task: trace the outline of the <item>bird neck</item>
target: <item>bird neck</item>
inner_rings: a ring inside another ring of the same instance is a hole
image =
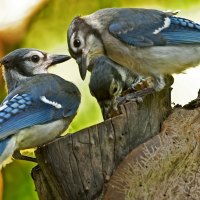
[[[6,84],[7,90],[9,94],[13,89],[14,89],[20,84],[27,80],[29,78],[20,74],[16,71],[12,69],[7,69],[3,68],[3,73]]]

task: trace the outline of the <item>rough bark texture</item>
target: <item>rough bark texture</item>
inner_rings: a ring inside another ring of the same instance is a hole
[[[104,200],[127,200],[142,199],[165,200],[199,200],[200,196],[200,119],[200,108],[196,108],[195,110],[188,110],[181,108],[175,108],[173,112],[163,124],[161,133],[135,149],[130,153],[127,156],[119,166],[112,177],[108,185]]]
[[[39,167],[33,169],[32,174],[40,200],[61,200],[85,200],[102,199],[111,176],[116,168],[125,156],[133,149],[140,144],[143,143],[156,134],[159,133],[162,122],[168,116],[171,109],[170,89],[166,89],[159,93],[154,93],[146,96],[142,103],[128,102],[121,106],[121,114],[113,118],[96,125],[80,131],[71,135],[64,136],[41,148],[36,151],[36,155]]]

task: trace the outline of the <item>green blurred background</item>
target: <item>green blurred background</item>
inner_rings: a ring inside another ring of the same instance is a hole
[[[133,0],[117,0],[113,1],[103,0],[83,1],[79,0],[48,0],[43,1],[37,0],[40,5],[26,19],[18,28],[11,30],[18,22],[12,24],[6,29],[0,29],[0,56],[2,56],[16,48],[27,47],[38,48],[49,52],[58,53],[67,53],[66,32],[68,26],[70,22],[75,16],[88,14],[98,9],[108,7],[138,7],[155,8],[165,10],[177,10],[181,9],[183,11],[180,16],[188,17],[196,20],[200,6],[200,0]],[[98,106],[95,99],[90,96],[88,86],[89,74],[84,82],[80,79],[77,67],[75,61],[71,59],[70,61],[51,69],[50,72],[55,73],[75,83],[80,89],[82,93],[82,102],[77,116],[71,125],[68,131],[72,133],[76,131],[102,121],[102,117]],[[38,198],[30,173],[35,164],[30,163],[23,161],[15,161],[3,168],[3,200],[37,200]],[[0,83],[0,101],[4,98],[6,94],[4,83],[1,76]],[[0,8],[3,3],[8,0],[0,0]],[[17,0],[18,4],[27,2],[21,0]],[[9,11],[3,10],[8,15],[13,15]],[[11,6],[13,6],[12,1],[11,2]],[[6,31],[10,32],[8,35]]]

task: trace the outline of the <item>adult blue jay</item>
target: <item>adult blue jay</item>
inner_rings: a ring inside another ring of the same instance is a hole
[[[92,60],[101,55],[105,55],[117,63],[129,69],[136,74],[141,74],[147,76],[153,76],[155,80],[155,90],[159,91],[163,89],[165,85],[163,75],[166,74],[179,73],[188,68],[197,66],[200,61],[200,25],[190,20],[174,16],[177,13],[160,11],[151,9],[125,8],[110,8],[97,11],[90,15],[74,18],[68,30],[68,44],[70,53],[77,61],[82,79],[85,78],[87,68],[88,68]]]
[[[116,110],[117,107],[116,102],[116,98],[120,96],[124,90],[126,90],[132,87],[132,85],[140,79],[140,77],[133,73],[129,70],[119,65],[105,56],[100,56],[98,57],[92,61],[90,66],[91,74],[89,86],[91,94],[96,98],[101,108],[102,114],[103,114],[103,118],[106,119],[110,117],[109,115],[112,110]]]
[[[26,79],[33,76],[34,75],[44,73],[48,73],[48,68],[56,64],[64,62],[70,59],[70,56],[64,55],[50,54],[40,50],[31,48],[21,48],[15,50],[8,54],[0,60],[0,66],[3,65],[4,67],[3,73],[8,91],[8,93],[11,91],[21,83],[25,81],[26,81]]]
[[[45,144],[53,139],[67,129],[68,126],[76,114],[78,108],[80,103],[80,92],[74,84],[67,81],[56,75],[50,74],[46,74],[48,66],[62,62],[70,58],[67,56],[62,56],[58,55],[50,56],[51,55],[38,50],[28,49],[20,49],[9,54],[2,59],[1,62],[4,66],[4,71],[8,87],[9,93],[3,102],[0,107],[0,164],[1,166],[5,164],[8,157],[12,156],[15,151],[39,146]]]

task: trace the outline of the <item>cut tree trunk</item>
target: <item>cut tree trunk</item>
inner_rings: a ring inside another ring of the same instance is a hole
[[[104,200],[138,200],[142,199],[163,200],[200,200],[200,108],[196,108],[193,110],[187,110],[180,107],[174,109],[172,114],[167,118],[163,124],[161,133],[155,136],[151,139],[138,147],[131,152],[127,156],[119,166],[109,182],[106,193],[104,196]],[[199,101],[197,101],[199,107],[200,106]]]
[[[164,121],[171,111],[171,89],[168,88],[158,93],[149,94],[143,98],[143,102],[139,103],[132,101],[126,103],[120,106],[121,114],[113,118],[107,120],[102,123],[93,126],[70,135],[68,135],[61,137],[50,143],[36,150],[36,155],[39,165],[32,170],[32,176],[35,182],[36,189],[40,200],[84,200],[103,199],[104,194],[111,176],[124,157],[131,151],[138,146],[159,133],[163,121]]]

